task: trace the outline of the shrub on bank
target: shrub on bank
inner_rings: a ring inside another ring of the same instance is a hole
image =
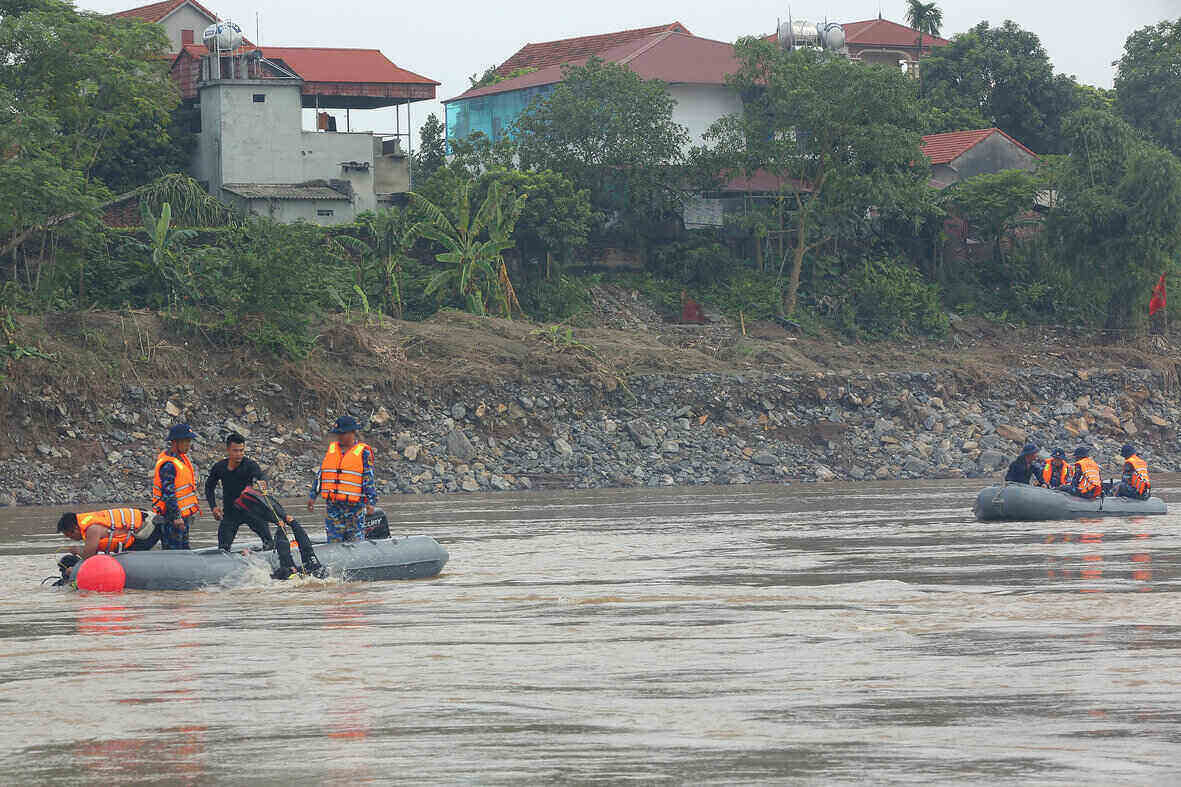
[[[940,303],[938,287],[924,281],[920,273],[911,265],[887,258],[878,260],[867,260],[846,277],[848,298],[847,302],[851,310],[852,323],[856,330],[875,337],[915,334],[941,335],[947,331],[948,321]]]

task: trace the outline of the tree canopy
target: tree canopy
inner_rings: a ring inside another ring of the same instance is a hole
[[[1062,259],[1075,268],[1081,281],[1090,281],[1096,306],[1105,313],[1107,327],[1123,327],[1139,319],[1137,304],[1145,305],[1153,281],[1172,267],[1181,248],[1181,163],[1165,149],[1141,140],[1135,130],[1116,116],[1099,110],[1085,109],[1070,116],[1062,127],[1068,154],[1056,169],[1057,206],[1050,214],[1049,227]]]
[[[445,129],[443,124],[435,113],[430,113],[420,129],[420,142],[418,150],[414,155],[413,166],[413,177],[416,182],[424,183],[436,171],[446,164],[446,152]]]
[[[1119,112],[1128,123],[1150,135],[1153,139],[1176,155],[1181,156],[1181,17],[1175,21],[1166,21],[1134,31],[1126,41],[1123,55],[1118,62],[1118,72],[1115,81],[1116,103]]]
[[[1071,77],[1055,74],[1050,60],[1037,35],[1021,28],[1011,20],[993,28],[985,20],[965,33],[955,36],[949,45],[932,50],[924,58],[922,66],[923,91],[932,105],[946,111],[955,109],[978,112],[989,126],[998,127],[1039,153],[1055,153],[1060,151],[1059,129],[1063,118],[1080,106],[1079,88]]]
[[[642,79],[625,66],[592,58],[585,66],[565,66],[562,80],[547,97],[536,100],[517,122],[516,137],[521,166],[525,169],[552,170],[568,177],[577,189],[587,189],[594,209],[634,229],[663,216],[680,201],[679,185],[674,167],[682,162],[689,133],[672,119],[675,102],[662,81]]]
[[[900,71],[854,62],[838,55],[804,49],[787,51],[767,41],[746,37],[734,47],[740,65],[730,82],[745,98],[743,113],[722,119],[708,133],[720,162],[746,174],[764,170],[782,178],[790,198],[795,236],[784,310],[790,315],[795,307],[804,255],[839,233],[847,237],[863,228],[873,210],[905,214],[923,202],[928,174],[925,161],[918,153],[921,123],[918,101],[911,79]]]
[[[0,203],[14,208],[0,219],[0,257],[18,247],[32,232],[93,211],[110,192],[96,176],[102,172],[117,188],[130,183],[117,163],[126,160],[129,145],[145,151],[147,138],[158,148],[168,146],[168,126],[179,96],[167,73],[168,40],[158,25],[85,13],[60,0],[2,0],[0,6],[0,105],[5,108],[0,124]],[[143,172],[141,183],[160,173]]]

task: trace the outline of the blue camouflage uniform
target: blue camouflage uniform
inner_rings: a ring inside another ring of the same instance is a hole
[[[165,511],[163,515],[163,522],[159,525],[161,548],[167,550],[175,549],[186,550],[190,549],[189,536],[189,528],[195,516],[181,518],[176,493],[176,467],[170,462],[160,466],[160,480],[161,496],[165,505]],[[182,524],[178,526],[173,522],[177,519],[182,519]],[[169,456],[176,456],[172,452],[168,451]]]
[[[338,501],[326,501],[325,527],[328,542],[364,540],[365,528],[365,506],[377,506],[377,498],[372,460],[372,452],[367,447],[362,453],[363,472],[362,483],[363,501],[354,504]],[[308,498],[314,501],[320,493],[321,481],[321,471],[317,470]]]

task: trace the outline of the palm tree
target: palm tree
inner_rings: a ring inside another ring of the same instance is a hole
[[[942,11],[937,6],[935,2],[924,3],[919,0],[908,0],[908,7],[905,19],[911,27],[919,32],[918,43],[920,59],[923,51],[923,33],[933,36],[940,36],[942,21]]]

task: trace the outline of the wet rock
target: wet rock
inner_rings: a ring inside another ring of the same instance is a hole
[[[641,419],[634,419],[626,423],[626,428],[629,434],[636,444],[643,448],[651,448],[656,446],[657,442],[652,430],[651,426]]]
[[[1026,438],[1026,431],[1007,424],[1000,424],[995,427],[995,434],[1007,440],[1016,443],[1023,443]]]
[[[456,458],[462,461],[467,461],[475,457],[476,453],[475,447],[464,433],[458,429],[453,428],[446,434],[446,448],[448,455]]]
[[[474,492],[479,491],[479,485],[474,478],[469,477],[462,480],[459,486],[465,491],[470,492]]]
[[[903,471],[920,477],[924,477],[928,475],[930,471],[930,465],[926,462],[912,457],[904,462],[902,469]]]
[[[989,450],[984,450],[981,453],[977,463],[979,469],[984,472],[993,471],[1003,466],[1008,464],[1007,456],[997,451]]]

